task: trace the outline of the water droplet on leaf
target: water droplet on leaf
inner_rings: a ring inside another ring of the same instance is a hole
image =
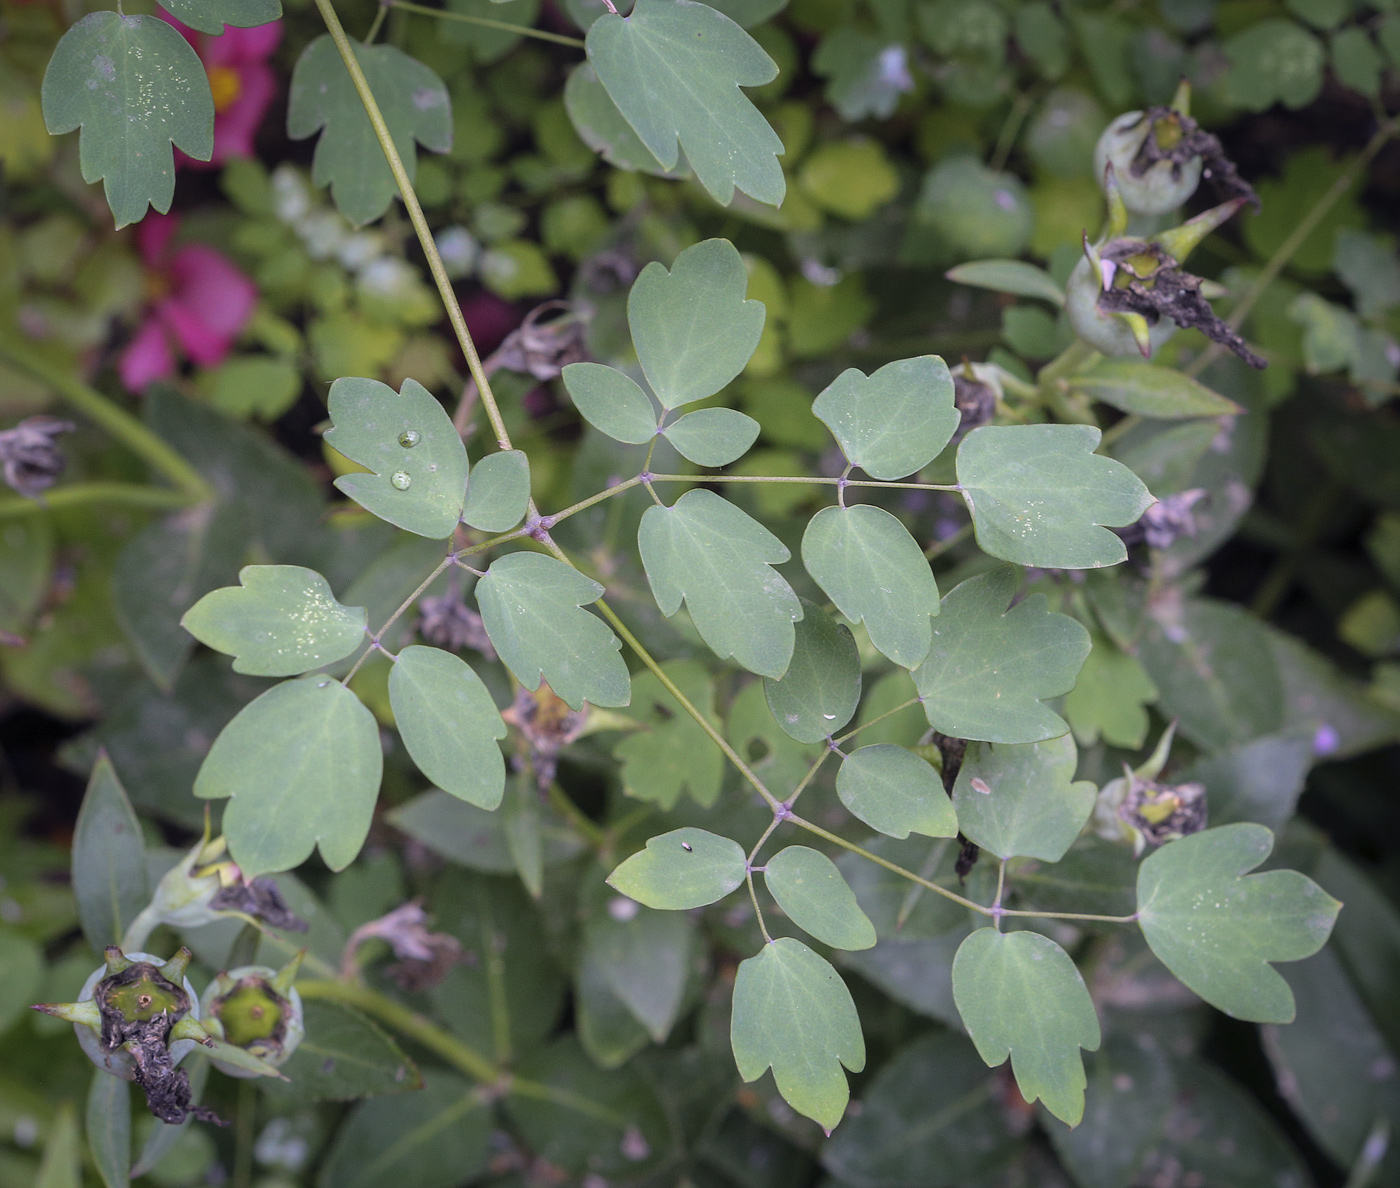
[[[398,471],[393,474],[390,479],[391,485],[395,488],[401,491],[408,490],[411,485],[411,478],[405,471]]]
[[[405,448],[412,448],[421,442],[421,435],[417,430],[407,429],[399,435],[398,440],[399,444]]]

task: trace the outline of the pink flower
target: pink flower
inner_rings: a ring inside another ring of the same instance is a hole
[[[147,269],[148,302],[144,321],[117,364],[122,381],[131,391],[141,391],[152,382],[175,374],[178,354],[187,357],[202,367],[213,367],[223,361],[251,316],[258,294],[253,282],[220,252],[202,244],[189,244],[171,252],[170,245],[180,221],[178,216],[150,213],[137,229],[137,245]]]
[[[210,162],[199,161],[177,151],[177,161],[192,168],[213,168],[233,158],[245,158],[254,156],[254,137],[275,96],[276,78],[267,61],[280,42],[283,30],[281,20],[248,29],[227,27],[221,36],[214,37],[196,32],[159,9],[158,15],[179,31],[197,52],[207,71],[215,108],[213,150]]]

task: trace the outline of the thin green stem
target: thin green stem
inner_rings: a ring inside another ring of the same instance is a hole
[[[256,1128],[256,1111],[258,1100],[253,1083],[249,1080],[240,1080],[239,1086],[235,1132],[235,1151],[232,1181],[233,1188],[249,1188],[252,1182]]]
[[[807,771],[784,802],[789,810],[816,775],[828,756],[832,753],[829,749],[823,751],[811,765]]]
[[[767,929],[756,891],[752,869],[747,869],[745,875],[746,883],[749,896],[755,912],[756,921],[759,927],[765,943],[772,943],[772,938]]]
[[[1264,268],[1234,308],[1226,323],[1236,330],[1242,325],[1257,302],[1332,208],[1347,192],[1389,140],[1400,131],[1400,115],[1383,122],[1364,149],[1340,175],[1295,227],[1266,263]],[[1186,375],[1195,378],[1225,352],[1226,347],[1213,342],[1186,370]]]
[[[1136,414],[1131,414],[1124,417],[1104,431],[1101,438],[1099,448],[1104,449],[1143,423],[1144,418]]]
[[[382,7],[398,9],[407,12],[509,32],[536,39],[584,49],[585,43],[582,39],[510,23],[443,10],[401,0],[388,0]]]
[[[346,687],[369,657],[377,651],[386,651],[379,646],[380,638],[414,603],[431,585],[434,581],[454,563],[455,553],[449,553],[404,601],[398,607],[372,636],[370,645],[356,660],[341,682]]]
[[[924,555],[930,562],[964,541],[973,533],[973,525],[970,521],[952,535],[943,540],[934,543],[924,550]]]
[[[98,391],[27,346],[6,337],[0,339],[0,355],[20,369],[49,386],[71,405],[124,444],[188,496],[187,502],[203,502],[213,498],[214,490],[190,463],[166,442],[135,417]]]
[[[314,0],[350,75],[392,172],[432,275],[488,417],[500,449],[511,450],[511,440],[478,353],[409,176],[351,44],[330,0]]]
[[[559,522],[642,484],[640,475],[624,481],[547,517],[551,527]]]
[[[997,931],[1001,931],[1001,918],[1005,914],[1001,906],[1005,886],[1006,860],[1001,858],[998,867],[997,884],[993,906],[993,920]]]
[[[962,489],[958,484],[931,484],[911,482],[891,482],[867,480],[853,480],[823,476],[757,476],[720,474],[710,475],[688,475],[652,474],[647,477],[649,482],[724,483],[776,483],[830,485],[864,488],[948,491],[956,492]]]
[[[1005,165],[1026,118],[1034,104],[1035,98],[1030,92],[1023,92],[1017,95],[1000,132],[988,166],[991,171],[1001,171]]]
[[[510,1093],[517,1096],[547,1101],[572,1109],[581,1114],[620,1129],[627,1125],[627,1117],[591,1099],[558,1087],[510,1076],[505,1086]]]
[[[839,745],[872,726],[920,702],[920,698],[916,697],[882,713],[833,740]],[[814,767],[820,765],[820,759]]]
[[[610,841],[608,832],[585,814],[581,810],[563,790],[556,780],[551,783],[547,791],[548,799],[558,810],[588,841],[597,850],[603,849]]]
[[[183,490],[119,482],[77,483],[47,491],[37,498],[9,498],[0,500],[0,519],[18,518],[87,505],[120,506],[159,510],[176,510],[198,502],[193,495]]]
[[[1024,910],[1002,909],[1000,914],[1005,917],[1013,917],[1041,919],[1051,919],[1108,923],[1125,924],[1137,922],[1138,917],[1135,913],[1123,916],[1115,916],[1087,913],[1070,913],[1045,911],[1032,909]]]
[[[1041,368],[1036,377],[1037,386],[1042,393],[1047,392],[1051,387],[1089,364],[1091,360],[1097,356],[1097,352],[1081,340],[1075,339],[1061,354]]]
[[[382,0],[371,25],[363,40],[365,45],[371,45],[375,40],[385,20],[390,6]]]

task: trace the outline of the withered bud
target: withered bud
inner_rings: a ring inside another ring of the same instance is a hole
[[[35,416],[25,420],[9,430],[0,431],[0,465],[6,483],[19,494],[32,499],[53,485],[65,467],[65,459],[55,440],[62,434],[74,431],[75,427],[72,423],[45,416]]]
[[[419,603],[420,616],[416,628],[418,634],[424,641],[451,651],[471,648],[490,660],[496,659],[496,653],[485,630],[480,614],[467,607],[460,594],[451,592],[438,596],[423,597]]]
[[[547,302],[530,311],[520,326],[509,334],[494,354],[500,366],[512,371],[530,374],[541,381],[556,378],[567,364],[587,359],[584,337],[587,320],[579,308],[570,302],[556,300]]]

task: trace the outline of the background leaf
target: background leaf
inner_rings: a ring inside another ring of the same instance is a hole
[[[91,184],[101,179],[118,229],[143,218],[148,205],[165,214],[173,198],[175,168],[171,143],[198,160],[209,161],[213,146],[214,106],[203,67],[194,50],[171,25],[155,17],[102,11],[86,15],[63,35],[45,72],[42,95],[45,122],[51,134],[58,135],[81,128],[79,148],[83,179]]]
[[[763,882],[778,904],[793,922],[818,940],[833,947],[850,950],[868,949],[876,943],[875,929],[860,907],[837,867],[826,855],[805,846],[788,846],[766,861]]]
[[[1117,564],[1127,557],[1125,545],[1109,528],[1133,524],[1154,501],[1142,482],[1123,464],[1093,453],[1102,435],[1095,427],[1079,425],[1032,425],[1024,426],[984,426],[969,433],[958,450],[957,475],[972,511],[978,544],[992,555],[1021,564],[1052,568],[1093,568]]]
[[[834,968],[800,941],[784,937],[766,944],[758,955],[741,962],[736,979],[730,1038],[739,1072],[745,1081],[754,1081],[771,1067],[779,1090],[789,1105],[830,1132],[841,1121],[850,1095],[842,1066],[857,1073],[865,1066],[865,1047],[856,1010],[849,992]]]
[[[527,689],[536,690],[542,678],[573,709],[578,710],[585,700],[601,706],[614,707],[629,704],[630,684],[627,669],[619,653],[621,644],[604,623],[581,608],[603,596],[603,587],[560,561],[534,553],[516,552],[496,559],[474,589],[485,628],[505,664]]]
[[[1086,372],[1077,375],[1070,381],[1070,390],[1134,415],[1170,419],[1238,414],[1244,410],[1232,401],[1218,395],[1187,375],[1167,367],[1130,359],[1103,359]]]
[[[209,592],[185,613],[180,624],[196,639],[214,649],[234,656],[233,671],[261,676],[292,676],[340,660],[362,643],[367,624],[366,608],[344,606],[336,600],[324,576],[312,570],[297,566],[246,565],[239,573],[240,585]]]
[[[944,597],[940,615],[933,628],[933,646],[928,658],[913,674],[929,723],[949,736],[1007,743],[1037,742],[1067,733],[1068,725],[1041,702],[1070,690],[1090,648],[1089,634],[1076,620],[1050,611],[1043,595],[1031,595],[1007,610],[1018,583],[1014,573],[1003,567],[961,583]]]
[[[932,461],[950,441],[961,417],[953,402],[953,381],[942,358],[928,355],[890,362],[868,377],[855,368],[845,370],[819,395],[813,405],[813,413],[829,427],[849,461],[876,479],[891,480],[909,477]]]
[[[840,731],[854,716],[861,694],[861,660],[852,633],[814,604],[803,601],[802,616],[795,628],[795,646],[786,671],[780,680],[764,679],[765,698],[776,722],[784,732],[801,743],[821,743]]]
[[[335,480],[336,487],[378,517],[411,532],[434,539],[447,539],[455,529],[463,511],[468,475],[467,453],[445,410],[425,388],[412,379],[405,379],[399,392],[373,379],[341,378],[331,385],[329,407],[334,427],[325,433],[325,441],[339,452],[373,472],[344,474]]]
[[[668,810],[675,808],[683,791],[688,790],[692,798],[705,807],[713,805],[720,794],[725,758],[710,738],[652,672],[643,672],[632,682],[632,715],[644,728],[625,735],[611,753],[621,762],[623,786],[628,795]],[[696,660],[678,660],[662,665],[663,671],[716,729],[722,726],[715,709],[713,683],[707,670]]]
[[[314,152],[313,180],[317,186],[329,185],[337,207],[354,225],[364,225],[384,215],[398,190],[347,68],[328,33],[307,44],[293,71],[287,121],[288,136],[298,140],[322,131]],[[453,128],[450,101],[441,79],[429,68],[390,44],[367,45],[351,43],[411,181],[416,175],[416,142],[440,154],[451,149]]]
[[[874,744],[852,751],[842,762],[836,781],[838,796],[850,811],[872,828],[894,838],[905,838],[912,832],[931,837],[952,837],[958,832],[959,826],[952,804],[943,788],[940,776],[931,765],[904,747],[890,744]]]
[[[747,33],[720,12],[689,1],[638,0],[630,16],[603,15],[590,26],[587,37],[588,59],[614,103],[652,155],[666,169],[674,168],[682,148],[696,176],[715,200],[728,206],[735,187],[762,203],[778,206],[786,190],[777,155],[783,152],[782,142],[738,87],[763,85],[777,76],[777,65]]]
[[[450,651],[413,644],[400,652],[389,676],[388,691],[396,725],[415,764],[437,787],[487,811],[500,806],[505,786],[505,764],[497,740],[506,737],[507,729],[487,689],[471,667]]]
[[[530,474],[528,458],[521,450],[508,450],[489,454],[480,460],[472,473],[467,487],[465,504],[461,513],[462,520],[474,527],[490,532],[505,532],[516,526],[525,516],[530,495]]]
[[[421,1089],[424,1081],[417,1068],[393,1040],[362,1014],[342,1004],[308,998],[304,1004],[306,1036],[281,1070],[288,1080],[260,1080],[258,1087],[264,1093],[287,1102],[344,1101]]]
[[[318,848],[331,870],[341,870],[357,856],[368,832],[383,768],[377,723],[355,695],[339,683],[321,675],[279,684],[245,707],[219,735],[195,778],[194,795],[206,799],[232,798],[222,818],[231,854],[247,877],[294,868]]]
[[[648,907],[669,910],[681,910],[708,905],[726,896],[744,882],[747,865],[744,852],[737,842],[700,829],[684,828],[649,839],[644,850],[634,854],[618,866],[606,881],[618,891]]]
[[[1026,931],[1004,933],[988,926],[974,931],[960,947],[952,970],[955,1000],[981,1057],[992,1067],[1010,1058],[1020,1092],[1027,1101],[1041,1100],[1050,1112],[1073,1127],[1083,1118],[1085,1078],[1079,1049],[1095,1050],[1102,1039],[1092,999],[1074,963],[1059,945],[1038,933]]]
[[[1019,260],[980,260],[961,264],[946,273],[947,279],[963,284],[1015,295],[1042,299],[1062,308],[1066,299],[1063,290],[1050,275],[1043,270]]]
[[[1201,832],[1166,844],[1143,860],[1138,875],[1138,914],[1142,930],[1152,950],[1182,982],[1213,1005],[1233,1017],[1260,1022],[1290,1022],[1296,1009],[1287,983],[1268,963],[1298,960],[1312,955],[1326,942],[1341,905],[1309,878],[1295,871],[1275,870],[1249,875],[1271,852],[1274,838],[1268,829],[1254,824],[1236,824]]]
[[[99,953],[108,945],[120,945],[126,931],[150,898],[151,889],[141,828],[125,792],[106,754],[100,752],[90,778],[77,819],[72,848],[72,885],[84,934],[92,948]]]

